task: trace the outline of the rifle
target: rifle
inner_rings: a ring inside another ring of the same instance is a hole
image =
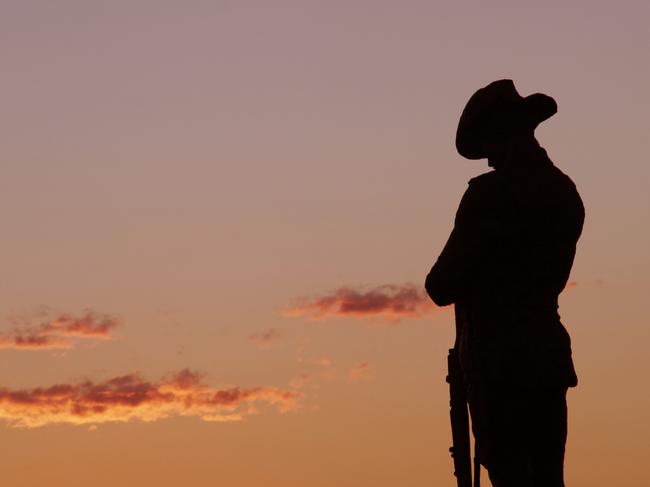
[[[472,487],[472,470],[470,456],[470,440],[468,407],[465,384],[459,358],[459,351],[461,330],[467,317],[461,306],[455,304],[456,336],[454,348],[449,349],[448,360],[448,374],[445,380],[449,383],[450,397],[450,415],[453,445],[449,450],[454,462],[454,475],[457,480],[458,487]],[[474,487],[480,487],[480,465],[475,455],[474,462]]]

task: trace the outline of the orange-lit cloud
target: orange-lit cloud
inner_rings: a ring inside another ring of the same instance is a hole
[[[348,381],[352,382],[364,379],[369,377],[370,373],[370,367],[367,361],[357,364],[352,367],[348,370]]]
[[[337,377],[337,368],[331,358],[327,356],[309,357],[304,357],[304,350],[301,346],[297,359],[304,369],[309,370],[291,380],[290,385],[297,387],[301,387],[308,383],[315,384],[318,380],[329,381],[334,381]]]
[[[570,281],[566,283],[565,289],[569,289],[574,288],[579,286],[581,287],[585,286],[586,287],[592,287],[597,286],[595,287],[603,286],[605,283],[604,279],[600,278],[596,278],[588,281],[581,281],[580,283],[576,281]]]
[[[336,379],[337,371],[335,366],[331,358],[324,356],[314,359],[310,362],[315,365],[320,369],[318,374],[321,379],[329,381],[332,381]]]
[[[87,310],[82,316],[76,317],[67,313],[60,314],[55,318],[35,326],[17,326],[5,333],[0,333],[0,348],[10,348],[23,350],[62,349],[74,347],[76,338],[95,339],[110,339],[112,330],[119,325],[119,321],[110,315],[102,314]]]
[[[258,333],[255,333],[249,336],[249,340],[257,345],[261,349],[268,349],[276,342],[284,336],[284,334],[281,330],[274,328],[269,329]]]
[[[289,383],[290,386],[296,388],[303,388],[312,377],[311,375],[306,373],[303,373],[293,378]]]
[[[9,348],[21,350],[65,349],[71,348],[72,344],[70,341],[53,336],[43,336],[29,333],[25,334],[15,333],[10,333],[0,336],[0,349],[7,349]]]
[[[103,423],[136,421],[151,422],[175,416],[193,416],[209,422],[223,422],[238,421],[257,412],[254,405],[259,402],[269,404],[282,413],[296,409],[300,393],[295,390],[287,390],[271,387],[242,388],[238,387],[214,388],[202,383],[200,374],[186,369],[156,382],[148,382],[137,374],[128,374],[97,383],[90,381],[73,384],[59,384],[44,388],[22,389],[0,388],[0,417],[13,427],[35,428],[51,424],[95,425]]]
[[[108,338],[111,330],[118,326],[118,322],[115,318],[108,315],[104,315],[91,311],[87,311],[83,316],[76,318],[69,314],[61,314],[55,319],[41,326],[44,332],[66,336],[90,337],[95,338]]]
[[[298,299],[294,305],[283,310],[286,316],[308,316],[314,319],[320,319],[330,316],[362,318],[382,317],[392,321],[398,321],[404,318],[416,318],[437,310],[421,286],[410,284],[404,285],[385,285],[376,287],[367,291],[344,287],[322,297]]]

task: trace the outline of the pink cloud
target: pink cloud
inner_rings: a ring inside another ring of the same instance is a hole
[[[248,337],[250,341],[254,343],[261,349],[267,349],[269,348],[284,336],[284,334],[281,330],[274,328],[269,328],[269,329],[256,333],[252,334]]]
[[[586,287],[596,287],[603,286],[605,283],[604,279],[600,278],[596,278],[586,281],[581,281],[580,283],[576,281],[570,281],[566,283],[565,289],[571,289],[579,286],[581,287],[585,286]]]
[[[67,349],[72,347],[72,342],[53,336],[45,336],[34,334],[30,334],[29,332],[25,334],[11,333],[4,335],[0,335],[0,349],[32,350],[55,349]]]
[[[71,348],[77,343],[75,339],[111,339],[111,331],[120,324],[117,319],[109,315],[87,310],[83,315],[76,317],[67,313],[60,314],[52,319],[35,326],[29,325],[17,326],[10,330],[0,334],[0,348],[9,348],[21,350],[66,349]]]
[[[85,314],[79,317],[75,317],[69,314],[62,314],[42,326],[43,333],[49,333],[64,336],[70,336],[90,338],[109,338],[111,331],[120,324],[115,318],[108,315],[98,313],[87,310]]]
[[[368,362],[362,362],[355,365],[348,370],[348,381],[352,382],[357,381],[368,378],[370,375],[370,367]]]
[[[315,365],[320,369],[318,375],[322,380],[331,381],[335,380],[337,375],[337,371],[332,359],[326,356],[322,356],[312,360],[311,363]]]
[[[319,297],[298,299],[293,306],[286,307],[283,313],[287,316],[308,316],[314,319],[322,319],[329,316],[363,318],[383,317],[391,321],[398,321],[405,318],[417,318],[429,313],[434,312],[437,308],[430,300],[423,288],[410,284],[403,285],[384,285],[365,291],[348,287],[343,287],[333,292]]]
[[[256,412],[255,403],[266,403],[282,413],[296,409],[300,394],[295,390],[289,390],[272,387],[261,387],[243,388],[238,387],[216,388],[204,384],[199,373],[186,369],[155,382],[146,381],[138,374],[129,374],[112,378],[98,383],[87,381],[71,384],[58,384],[44,388],[20,389],[0,388],[0,417],[13,427],[35,428],[51,424],[95,425],[103,423],[136,421],[151,422],[175,416],[193,416],[209,422],[239,421]]]

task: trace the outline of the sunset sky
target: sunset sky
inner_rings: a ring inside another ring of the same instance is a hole
[[[556,98],[559,109],[536,133],[554,163],[574,180],[586,206],[586,222],[568,287],[559,298],[561,319],[571,335],[579,385],[570,391],[565,483],[573,487],[608,485],[647,486],[650,445],[650,299],[650,165],[648,157],[650,98],[650,5],[647,1],[451,2],[416,0],[1,0],[0,5],[0,221],[2,225],[0,296],[0,465],[4,485],[21,487],[130,486],[336,487],[453,486],[445,355],[454,338],[452,308],[436,308],[423,294],[423,281],[449,234],[458,202],[470,178],[488,170],[486,161],[466,161],[454,151],[457,118],[472,92],[496,79],[511,78],[523,96],[540,91]]]

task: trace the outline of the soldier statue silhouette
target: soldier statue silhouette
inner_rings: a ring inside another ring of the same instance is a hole
[[[426,279],[425,288],[432,300],[439,306],[455,304],[457,320],[457,336],[455,345],[475,437],[476,461],[486,468],[494,487],[562,487],[564,455],[567,430],[566,391],[578,384],[571,356],[570,338],[558,315],[558,296],[567,283],[584,219],[584,207],[573,182],[553,164],[534,136],[536,126],[556,113],[557,105],[551,97],[541,94],[520,97],[511,80],[498,80],[477,91],[469,100],[461,115],[456,136],[456,148],[467,159],[486,159],[493,170],[472,179],[460,203],[451,235]]]

